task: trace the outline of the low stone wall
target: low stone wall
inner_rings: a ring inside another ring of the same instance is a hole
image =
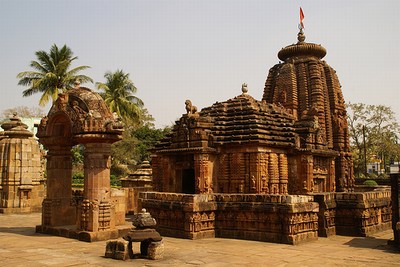
[[[193,239],[209,237],[215,237],[214,227],[216,206],[214,195],[210,195],[165,193],[147,192],[141,192],[139,199],[143,208],[147,210],[157,222],[157,230],[161,235],[166,236]]]
[[[391,225],[392,212],[391,207],[391,193],[389,189],[379,191],[363,192],[324,193],[322,194],[314,194],[315,201],[319,203],[320,210],[318,215],[319,219],[319,236],[329,237],[336,234],[354,236],[367,236],[383,230],[390,229]]]
[[[320,194],[314,194],[314,200],[319,204],[318,223],[318,236],[323,237],[327,237],[331,236],[336,235],[336,220],[335,222],[336,214],[336,208],[337,206],[335,197],[335,193],[322,193]]]
[[[230,195],[219,194],[215,195],[218,209],[217,213],[215,226],[216,236],[220,237],[262,241],[292,244],[297,244],[305,241],[316,240],[318,237],[317,229],[318,231],[318,204],[313,201],[313,197],[307,196],[283,195],[244,195],[242,194]]]
[[[239,194],[213,194],[195,195],[168,193],[145,192],[140,194],[140,199],[144,208],[151,213],[157,222],[157,229],[162,235],[193,239],[208,237],[215,237],[235,238],[292,244],[296,244],[306,241],[318,239],[318,204],[313,201],[313,196],[273,195]]]

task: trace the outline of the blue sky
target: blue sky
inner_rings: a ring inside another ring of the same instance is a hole
[[[0,110],[22,105],[36,106],[40,95],[23,98],[21,93],[25,88],[17,85],[16,73],[28,70],[30,61],[35,59],[34,52],[40,50],[48,51],[53,44],[60,46],[67,44],[78,58],[75,64],[92,66],[86,73],[96,81],[103,81],[104,72],[122,69],[129,74],[138,89],[137,96],[143,100],[146,107],[156,120],[157,128],[170,125],[185,112],[184,100],[189,99],[200,109],[209,106],[217,101],[223,101],[241,94],[241,83],[248,83],[249,94],[260,100],[269,68],[278,62],[277,53],[282,47],[296,42],[300,6],[304,9],[306,41],[324,45],[328,52],[324,59],[337,71],[346,102],[388,105],[395,111],[400,122],[400,1],[304,1],[210,0],[194,1],[190,0],[98,1],[91,0],[45,1],[0,0],[0,77],[1,85]],[[94,84],[84,84],[90,88],[94,88]]]

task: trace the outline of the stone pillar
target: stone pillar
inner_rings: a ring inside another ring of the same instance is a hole
[[[115,228],[115,220],[114,211],[111,204],[110,168],[111,166],[111,144],[107,143],[85,143],[84,166],[84,200],[82,201],[81,208],[80,229],[94,232],[107,230]]]
[[[313,156],[311,155],[302,155],[301,158],[301,167],[300,169],[301,173],[302,189],[301,194],[305,194],[312,193],[313,189]]]
[[[270,153],[269,158],[268,168],[269,178],[269,193],[272,194],[279,194],[279,170],[278,155],[275,153]]]
[[[43,202],[42,219],[42,225],[47,226],[52,226],[71,225],[75,224],[76,218],[76,211],[75,207],[71,206],[72,192],[72,165],[71,146],[48,146],[47,161],[47,194],[46,198]]]
[[[288,163],[287,156],[284,154],[279,154],[279,193],[282,194],[288,194]]]
[[[209,155],[207,154],[195,154],[194,159],[195,179],[196,183],[195,192],[198,193],[210,193],[213,191],[212,188],[212,183],[211,179],[212,175],[209,172]]]

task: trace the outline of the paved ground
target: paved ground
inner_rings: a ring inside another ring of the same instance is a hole
[[[154,261],[143,259],[136,259],[125,261],[120,261],[104,258],[105,242],[86,243],[71,239],[34,233],[34,226],[40,224],[41,217],[39,213],[24,215],[8,215],[0,214],[0,266],[135,266],[237,266],[374,266],[400,266],[400,252],[387,245],[387,240],[392,238],[392,231],[387,231],[368,238],[360,238],[337,236],[330,238],[321,238],[317,241],[296,246],[259,242],[218,238],[198,240],[189,240],[170,238],[164,238],[165,251],[163,260]],[[138,244],[134,249],[139,250]]]

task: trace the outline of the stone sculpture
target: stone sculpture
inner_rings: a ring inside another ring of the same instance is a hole
[[[120,240],[107,242],[106,247],[105,257],[117,259],[122,260],[132,259],[136,257],[132,249],[132,242],[140,242],[140,256],[148,258],[154,260],[163,258],[164,247],[161,235],[153,228],[156,226],[156,222],[146,210],[142,209],[140,213],[135,214],[133,217],[132,223],[134,227],[130,232],[126,234],[123,238],[125,241]]]

